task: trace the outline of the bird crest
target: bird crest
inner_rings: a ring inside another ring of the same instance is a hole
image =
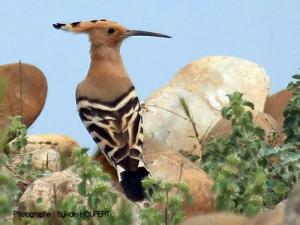
[[[108,20],[104,19],[100,19],[98,20],[93,20],[76,22],[68,23],[59,23],[53,24],[54,28],[72,32],[88,32],[93,29],[99,29],[111,26],[115,27],[116,26],[122,27],[120,25],[115,22]]]

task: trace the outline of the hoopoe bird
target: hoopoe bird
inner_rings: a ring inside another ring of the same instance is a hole
[[[85,33],[89,35],[89,39],[91,43],[90,52],[91,61],[89,70],[85,79],[78,84],[76,91],[76,100],[78,112],[81,119],[93,139],[97,144],[101,152],[116,170],[118,178],[126,196],[133,201],[142,201],[145,197],[141,181],[150,174],[143,160],[143,132],[141,110],[141,106],[134,87],[124,66],[120,52],[121,43],[128,37],[135,36],[150,36],[166,38],[170,38],[170,36],[151,32],[135,30],[129,30],[114,22],[106,20],[93,20],[84,22],[75,22],[67,24],[58,23],[53,24],[54,28],[77,33]]]

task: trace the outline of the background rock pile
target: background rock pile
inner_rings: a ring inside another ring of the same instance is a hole
[[[280,134],[282,143],[283,111],[291,97],[291,92],[283,90],[269,97],[269,77],[261,66],[249,61],[231,57],[219,56],[213,56],[194,61],[180,70],[168,84],[153,93],[145,102],[144,123],[145,136],[144,158],[154,178],[160,178],[171,181],[180,181],[185,182],[189,185],[193,199],[193,204],[185,207],[187,220],[184,225],[205,225],[212,224],[216,225],[255,224],[282,224],[285,213],[285,206],[279,206],[272,211],[262,214],[250,219],[239,215],[221,214],[205,214],[214,212],[214,195],[211,190],[212,181],[204,171],[181,154],[183,152],[201,156],[202,145],[212,138],[229,135],[231,131],[230,123],[222,118],[220,109],[228,104],[227,94],[237,91],[244,93],[245,99],[252,101],[256,107],[252,112],[256,125],[264,129],[267,134],[275,130]],[[72,153],[74,149],[79,147],[78,143],[68,136],[55,134],[29,135],[26,153],[32,153],[33,163],[36,168],[45,168],[53,172],[50,176],[44,177],[35,181],[27,187],[20,200],[19,210],[28,210],[34,207],[37,199],[41,197],[49,204],[53,204],[53,191],[54,183],[61,196],[77,192],[77,185],[80,179],[72,169],[73,162]],[[47,82],[42,73],[32,65],[24,64],[12,64],[0,66],[0,77],[8,78],[8,92],[0,109],[0,126],[3,127],[7,122],[8,116],[19,114],[22,108],[23,122],[29,127],[37,117],[41,111],[45,102],[47,90]],[[178,97],[182,97],[187,101],[199,135],[196,139],[190,122],[185,115]],[[118,188],[115,170],[107,162],[101,154],[97,159],[102,165],[103,170],[112,176],[114,185]],[[11,169],[23,158],[15,157],[11,165]],[[23,96],[20,100],[20,90]]]

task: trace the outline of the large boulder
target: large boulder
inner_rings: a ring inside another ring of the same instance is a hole
[[[264,112],[272,116],[277,122],[280,128],[280,131],[283,132],[283,126],[284,118],[283,113],[288,104],[288,102],[293,95],[291,91],[287,90],[282,90],[268,97],[266,101],[265,106]]]
[[[229,103],[226,95],[236,91],[244,93],[245,99],[252,101],[255,105],[258,111],[263,111],[266,98],[269,92],[269,78],[265,71],[261,66],[249,61],[231,57],[219,56],[213,56],[197,60],[189,64],[179,71],[171,81],[164,87],[155,92],[144,102],[147,109],[144,113],[144,130],[147,135],[165,144],[174,150],[192,151],[200,142],[194,138],[195,134],[191,122],[187,120],[178,97],[183,97],[186,101],[195,122],[195,125],[199,135],[199,139],[217,123],[221,117],[220,109]]]
[[[214,196],[211,190],[212,182],[206,173],[190,161],[186,159],[179,153],[173,151],[169,149],[169,148],[154,140],[146,139],[145,146],[144,158],[147,165],[153,177],[157,179],[161,179],[173,182],[181,181],[189,185],[191,194],[193,199],[193,204],[185,206],[186,217],[192,216],[201,213],[205,213],[214,211]]]
[[[40,113],[43,108],[46,99],[47,91],[47,82],[46,78],[43,74],[38,68],[33,65],[21,63],[17,63],[13,64],[9,64],[0,66],[0,79],[6,80],[5,90],[5,94],[2,102],[0,106],[0,128],[6,126],[9,120],[8,117],[16,115],[22,115],[22,122],[26,124],[28,128],[32,124]]]
[[[28,211],[33,210],[37,208],[37,199],[42,198],[46,208],[53,208],[55,203],[55,199],[61,199],[69,194],[77,194],[77,187],[80,181],[79,176],[75,173],[74,173],[73,169],[68,169],[61,172],[54,173],[49,176],[41,178],[33,182],[31,186],[28,187],[21,197],[19,201],[18,210],[21,211]]]

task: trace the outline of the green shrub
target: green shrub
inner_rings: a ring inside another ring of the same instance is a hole
[[[289,83],[287,89],[293,92],[293,96],[289,101],[287,107],[284,112],[284,116],[285,118],[283,128],[284,126],[284,131],[286,135],[285,143],[293,143],[297,145],[300,149],[300,74],[298,74],[293,76],[293,78],[297,81],[291,82]]]
[[[235,92],[229,96],[229,106],[222,108],[222,116],[226,119],[231,121],[232,129],[232,133],[229,137],[223,138],[216,138],[208,142],[204,150],[202,168],[214,179],[213,191],[217,193],[216,204],[216,208],[223,211],[242,212],[250,215],[254,214],[264,207],[264,199],[267,194],[266,184],[267,174],[265,170],[268,163],[266,158],[258,157],[263,144],[265,134],[263,129],[256,127],[253,121],[252,113],[246,108],[254,109],[254,105],[250,102],[243,99],[243,93]]]
[[[8,158],[6,153],[5,150],[6,144],[7,146],[9,132],[9,128],[5,128],[1,130],[0,131],[0,224],[10,224],[11,222],[7,217],[11,214],[14,203],[16,193],[17,193],[16,183],[12,177],[10,175],[7,170],[6,165]],[[3,80],[0,80],[0,105],[4,95],[5,89],[5,83],[7,83]]]
[[[189,187],[185,183],[177,182],[171,182],[159,180],[155,180],[149,177],[143,180],[143,186],[145,187],[146,191],[149,201],[149,207],[143,209],[141,215],[142,221],[142,225],[175,225],[179,224],[183,221],[184,217],[184,213],[183,208],[184,203],[191,204],[192,198],[189,192]],[[154,194],[153,192],[154,187]]]
[[[79,174],[81,181],[78,186],[79,194],[86,199],[87,205],[89,210],[104,210],[109,211],[109,217],[99,217],[98,222],[103,225],[109,224],[113,225],[132,224],[133,218],[132,206],[129,201],[124,198],[120,198],[117,193],[113,188],[110,183],[111,179],[110,176],[102,171],[98,163],[86,154],[87,149],[79,149],[74,152],[75,158],[75,163],[76,169]],[[118,198],[122,202],[118,204]],[[118,209],[114,207],[119,206]]]
[[[299,180],[300,174],[300,156],[299,152],[300,128],[300,76],[295,74],[294,78],[298,81],[289,83],[288,89],[293,90],[294,95],[284,113],[285,119],[284,127],[287,134],[286,145],[274,147],[278,134],[272,134],[267,142],[265,140],[265,131],[254,124],[253,117],[251,112],[254,108],[254,104],[243,99],[243,94],[238,92],[228,95],[229,99],[229,105],[223,108],[221,112],[223,118],[231,121],[232,129],[231,133],[228,137],[218,138],[214,138],[207,143],[204,147],[201,166],[209,175],[214,181],[213,190],[216,194],[216,208],[221,211],[226,211],[242,213],[249,215],[254,214],[265,208],[271,208],[285,198],[295,183]],[[180,99],[183,110],[188,118],[192,118],[184,99]],[[191,120],[193,129],[197,128],[195,122]],[[198,132],[194,135],[197,136]]]
[[[218,210],[244,213],[248,215],[252,215],[265,208],[271,208],[280,201],[285,198],[299,177],[300,161],[300,155],[295,145],[290,144],[286,144],[281,147],[274,147],[264,141],[265,134],[263,130],[254,124],[251,111],[246,110],[246,106],[254,110],[254,105],[250,102],[243,100],[241,93],[235,92],[229,96],[229,106],[222,108],[222,116],[231,121],[232,129],[232,134],[225,138],[216,138],[212,140],[205,146],[205,150],[202,167],[214,179],[213,191],[217,192],[216,205]],[[290,107],[295,107],[292,103]]]

